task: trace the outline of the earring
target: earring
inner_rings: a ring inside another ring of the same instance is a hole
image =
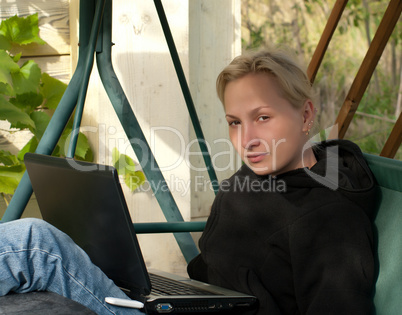
[[[309,135],[311,127],[312,127],[313,121],[310,121],[308,125],[308,129],[306,133],[306,135]]]

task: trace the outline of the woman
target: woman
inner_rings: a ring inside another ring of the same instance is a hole
[[[229,180],[222,182],[200,243],[201,254],[188,265],[189,275],[193,278],[258,296],[259,304],[250,314],[368,314],[372,307],[372,292],[374,281],[374,269],[371,225],[370,220],[374,195],[374,180],[357,146],[347,141],[332,141],[314,146],[306,145],[315,117],[310,84],[306,75],[290,57],[277,50],[265,50],[237,57],[219,76],[217,82],[218,94],[224,106],[231,141],[245,163]],[[120,309],[106,305],[103,298],[108,295],[119,296],[118,289],[103,275],[69,239],[54,228],[29,220],[4,224],[2,233],[10,236],[0,245],[0,293],[5,295],[8,291],[51,290],[76,300],[100,313],[119,313]],[[21,264],[11,269],[13,262],[7,255],[14,243],[23,244],[25,253],[18,258]],[[55,263],[26,255],[33,246],[56,257]],[[42,270],[38,276],[29,271],[36,268]],[[31,242],[31,235],[35,235],[35,242]],[[60,283],[64,284],[63,290],[59,289]],[[25,277],[15,277],[16,273]]]
[[[372,308],[372,294],[374,282],[374,267],[371,223],[374,201],[374,179],[357,146],[347,141],[331,141],[314,146],[306,145],[315,117],[311,85],[305,73],[293,60],[279,50],[266,50],[240,56],[221,72],[217,80],[218,95],[224,106],[231,141],[245,164],[228,181],[221,184],[221,189],[217,195],[205,230],[200,240],[201,253],[188,266],[189,275],[196,279],[255,295],[259,301],[258,314],[369,314]]]

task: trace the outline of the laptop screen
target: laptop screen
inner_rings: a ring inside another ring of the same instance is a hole
[[[92,261],[96,265],[111,279],[119,286],[142,295],[148,295],[151,288],[150,281],[134,229],[116,171],[113,167],[67,159],[28,153],[25,156],[25,161],[28,172],[39,206],[43,219],[67,234],[86,252]]]

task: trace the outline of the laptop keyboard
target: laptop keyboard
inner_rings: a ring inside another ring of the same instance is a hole
[[[183,283],[157,275],[153,274],[149,274],[151,282],[152,288],[152,294],[157,295],[218,295],[209,291],[193,287],[193,286]]]

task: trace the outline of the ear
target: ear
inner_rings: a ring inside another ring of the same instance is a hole
[[[304,104],[303,107],[302,115],[303,119],[303,127],[302,131],[307,134],[308,134],[314,123],[314,122],[316,115],[316,110],[312,101],[308,99]]]

